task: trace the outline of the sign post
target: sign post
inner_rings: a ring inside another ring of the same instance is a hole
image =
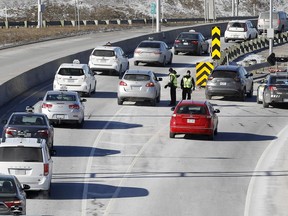
[[[154,16],[156,13],[156,3],[154,2],[152,2],[150,6],[150,12],[152,16],[152,32],[154,28]]]

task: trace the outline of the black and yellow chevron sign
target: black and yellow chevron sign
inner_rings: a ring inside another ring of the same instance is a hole
[[[213,60],[217,60],[220,59],[221,54],[220,51],[221,51],[220,48],[220,34],[221,36],[220,28],[218,26],[214,26],[213,28],[212,26],[212,58]]]
[[[214,67],[213,63],[209,62],[200,62],[196,63],[196,85],[201,87],[205,87],[207,82],[208,77],[213,69],[214,69]]]

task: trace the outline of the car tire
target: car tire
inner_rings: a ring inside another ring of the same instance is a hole
[[[170,138],[175,138],[175,135],[177,134],[170,132],[169,135]]]
[[[173,56],[172,54],[168,63],[168,65],[171,65],[172,64]]]
[[[156,100],[157,103],[161,102],[160,101],[160,97],[161,99],[160,92],[159,95]]]
[[[138,61],[134,61],[134,65],[137,66],[138,66],[139,62]]]
[[[95,81],[94,87],[92,91],[93,95],[96,91],[96,83]]]
[[[264,97],[263,95],[263,100],[262,105],[263,103],[263,108],[268,108],[269,107],[269,103],[266,102]]]
[[[152,106],[156,106],[157,102],[157,98],[155,98],[150,101],[151,105]]]
[[[251,87],[251,88],[247,95],[247,97],[251,98],[253,95],[253,83]]]
[[[246,90],[243,90],[240,96],[240,101],[245,101],[246,99]]]
[[[257,92],[256,100],[257,104],[261,104],[262,103],[259,99],[259,96]]]
[[[76,123],[76,127],[78,128],[82,128],[84,124],[84,117],[81,121]]]
[[[117,98],[117,101],[118,105],[122,105],[123,104],[123,100],[119,98]]]
[[[218,126],[217,126],[214,131],[214,135],[217,135],[218,133]]]
[[[178,55],[179,52],[178,51],[174,51],[174,55]]]
[[[227,43],[229,42],[229,40],[225,38],[224,37],[224,42]]]

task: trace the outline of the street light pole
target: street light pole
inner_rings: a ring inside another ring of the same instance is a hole
[[[160,0],[157,0],[156,3],[156,32],[161,32],[160,19],[160,6],[161,8]]]
[[[41,28],[42,26],[42,11],[41,4],[41,0],[38,0],[38,26],[36,27]]]
[[[273,4],[272,0],[270,0],[270,25],[269,25],[271,36],[269,38],[269,55],[273,53],[273,42],[274,32],[272,18],[273,14],[272,13]],[[273,30],[273,35],[272,33]]]

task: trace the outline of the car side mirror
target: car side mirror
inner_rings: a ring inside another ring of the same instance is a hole
[[[171,107],[171,111],[174,111],[175,109],[175,107]]]
[[[161,77],[156,79],[159,81],[162,81],[163,79]]]
[[[88,100],[84,98],[79,101],[83,102],[86,102]]]
[[[219,109],[215,109],[214,112],[215,113],[220,113],[220,110]]]

